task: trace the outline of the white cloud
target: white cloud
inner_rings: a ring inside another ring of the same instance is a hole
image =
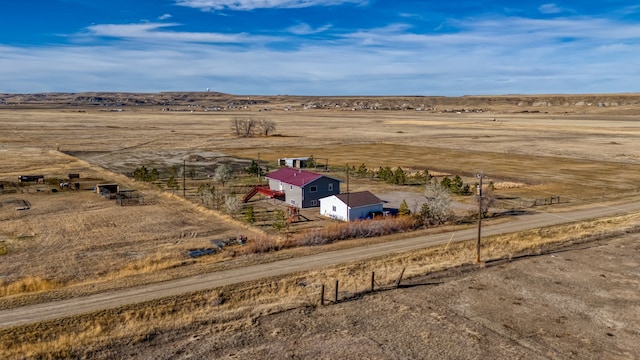
[[[640,53],[640,25],[597,18],[562,18],[542,20],[511,17],[449,20],[446,27],[456,29],[451,33],[418,33],[411,25],[399,24],[342,34],[332,28],[332,41],[321,41],[285,33],[282,37],[263,37],[244,33],[232,34],[180,32],[180,25],[175,23],[105,24],[87,27],[86,39],[111,38],[117,41],[79,43],[72,46],[23,48],[12,46],[0,47],[0,92],[81,91],[152,91],[205,89],[241,94],[384,95],[404,94],[438,95],[529,93],[628,92],[636,91],[640,77],[633,54]],[[324,30],[328,25],[314,29],[306,23],[287,29],[295,34],[307,34]],[[274,43],[296,43],[285,50],[270,46]]]
[[[256,9],[279,8],[303,8],[321,6],[336,6],[350,3],[351,4],[363,5],[368,3],[368,0],[177,0],[176,5],[199,9],[203,11],[222,10],[229,10],[246,11]]]
[[[90,35],[104,37],[110,37],[122,39],[132,39],[140,41],[159,41],[182,42],[219,43],[237,43],[260,42],[268,41],[270,38],[263,36],[250,36],[245,33],[230,34],[216,33],[192,32],[163,31],[164,28],[179,26],[179,24],[173,23],[143,23],[139,24],[102,24],[89,26],[87,29]]]
[[[172,18],[172,15],[170,14],[164,14],[160,16],[159,15],[158,20],[166,20]]]
[[[549,4],[544,4],[539,7],[538,9],[541,13],[546,14],[554,14],[563,12],[563,10],[555,4],[553,3],[547,3]]]
[[[287,29],[290,33],[298,35],[307,35],[321,33],[326,31],[330,29],[331,25],[328,24],[314,29],[309,25],[305,23],[302,23],[292,26]]]

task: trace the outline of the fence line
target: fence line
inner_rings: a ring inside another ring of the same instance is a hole
[[[375,275],[375,271],[371,271],[370,286],[369,290],[364,290],[360,292],[357,291],[357,283],[355,284],[356,290],[351,296],[346,296],[341,299],[343,300],[352,298],[355,296],[360,295],[366,293],[372,293],[378,290],[378,291],[385,290],[385,287],[376,282]],[[339,296],[339,288],[340,284],[338,279],[336,279],[334,287],[334,296],[332,300],[333,304],[340,302],[341,300]],[[406,269],[407,268],[403,267],[393,284],[393,288],[399,288],[401,285],[401,283]],[[324,306],[327,300],[325,296],[326,287],[324,283],[321,284],[320,299],[320,305]]]

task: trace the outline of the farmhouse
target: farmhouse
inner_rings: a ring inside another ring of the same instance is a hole
[[[285,202],[289,205],[299,208],[318,207],[320,199],[329,196],[339,194],[340,190],[340,180],[316,173],[298,169],[286,168],[282,168],[266,176],[269,182],[269,189],[275,193],[283,193]]]
[[[384,202],[369,191],[351,193],[335,195],[320,199],[320,214],[335,219],[345,221],[353,221],[359,219],[365,219],[371,216],[372,213],[382,213]]]

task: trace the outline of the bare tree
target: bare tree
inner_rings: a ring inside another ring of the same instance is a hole
[[[231,129],[234,134],[238,137],[252,137],[256,129],[257,124],[256,120],[252,119],[233,119],[231,123]]]
[[[242,120],[238,119],[233,119],[231,122],[231,129],[236,137],[240,137],[242,133]]]
[[[233,175],[231,166],[227,164],[222,164],[216,168],[215,172],[213,177],[214,181],[220,182],[224,188],[225,183],[233,178]]]
[[[483,186],[481,207],[482,217],[485,218],[489,212],[489,208],[493,206],[494,205],[496,200],[494,192],[491,187],[488,187],[484,188]],[[475,198],[479,201],[479,195]]]
[[[203,184],[201,185],[200,185],[197,191],[197,195],[201,200],[203,204],[208,205],[213,204],[216,197],[216,188],[208,184]]]
[[[265,119],[259,120],[258,127],[264,136],[267,136],[274,131],[275,131],[276,127],[275,123],[271,120]]]
[[[448,188],[444,187],[437,182],[426,184],[425,193],[427,208],[429,213],[428,215],[433,223],[437,224],[441,224],[445,223],[451,219],[453,215],[453,211],[451,209],[451,196]]]
[[[233,216],[238,213],[241,208],[242,208],[242,204],[241,200],[236,197],[235,195],[231,194],[225,196],[225,206],[226,210],[229,215]]]

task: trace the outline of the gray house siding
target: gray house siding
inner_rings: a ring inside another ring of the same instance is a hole
[[[312,207],[319,207],[320,205],[319,199],[338,194],[340,193],[340,182],[341,181],[324,176],[304,186],[303,192],[304,202],[302,200],[303,208]]]

